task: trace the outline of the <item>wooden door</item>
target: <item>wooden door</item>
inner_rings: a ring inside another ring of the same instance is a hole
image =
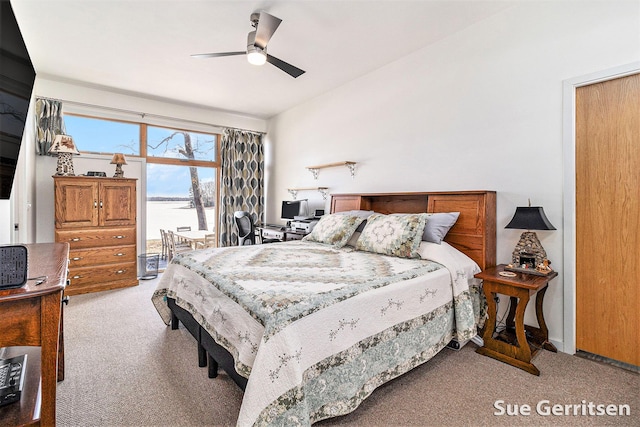
[[[136,221],[136,189],[134,180],[115,180],[100,181],[100,226],[114,226],[133,225]]]
[[[576,348],[585,351],[640,367],[640,125],[640,74],[625,77],[578,88],[576,92]]]
[[[96,181],[81,179],[74,177],[67,178],[55,178],[55,214],[56,228],[69,228],[98,226],[98,185]]]

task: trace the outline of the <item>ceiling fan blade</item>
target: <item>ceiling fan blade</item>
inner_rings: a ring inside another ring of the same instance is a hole
[[[245,55],[247,51],[235,51],[237,52],[232,52],[212,53],[196,54],[192,54],[191,57],[198,58],[204,58],[221,57],[228,56]]]
[[[264,50],[268,42],[282,21],[282,20],[267,13],[263,11],[264,12],[260,12],[260,16],[258,24],[256,30],[255,45]]]
[[[267,54],[267,62],[277,67],[283,71],[287,73],[293,77],[296,78],[305,73],[305,71],[298,68],[279,59],[271,55]]]

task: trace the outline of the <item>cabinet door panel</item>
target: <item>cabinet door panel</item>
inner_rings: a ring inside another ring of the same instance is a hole
[[[111,226],[130,225],[135,224],[136,218],[136,194],[135,185],[128,182],[100,182],[100,226]]]
[[[98,225],[98,186],[97,182],[69,179],[59,179],[56,184],[55,188],[56,214],[56,228],[92,227]]]

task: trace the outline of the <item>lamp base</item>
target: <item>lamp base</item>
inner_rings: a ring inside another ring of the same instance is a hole
[[[547,258],[546,252],[542,246],[535,232],[528,231],[522,233],[520,239],[513,252],[511,264],[504,270],[545,276],[549,274],[553,271],[550,266],[550,262]]]
[[[124,178],[124,173],[121,164],[116,164],[116,168],[114,176],[114,178]]]
[[[72,158],[72,153],[60,152],[57,155],[57,161],[56,176],[75,176]]]

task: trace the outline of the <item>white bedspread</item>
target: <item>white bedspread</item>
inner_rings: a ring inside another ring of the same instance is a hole
[[[322,419],[350,412],[378,386],[431,358],[454,337],[464,341],[472,337],[483,314],[473,276],[480,269],[470,259],[448,245],[422,244],[420,255],[434,260],[410,260],[356,251],[348,247],[337,249],[311,242],[290,242],[267,245],[212,249],[178,255],[164,273],[152,300],[166,324],[171,320],[165,297],[174,298],[179,306],[190,312],[215,340],[233,355],[238,373],[249,378],[237,425],[307,425]]]

